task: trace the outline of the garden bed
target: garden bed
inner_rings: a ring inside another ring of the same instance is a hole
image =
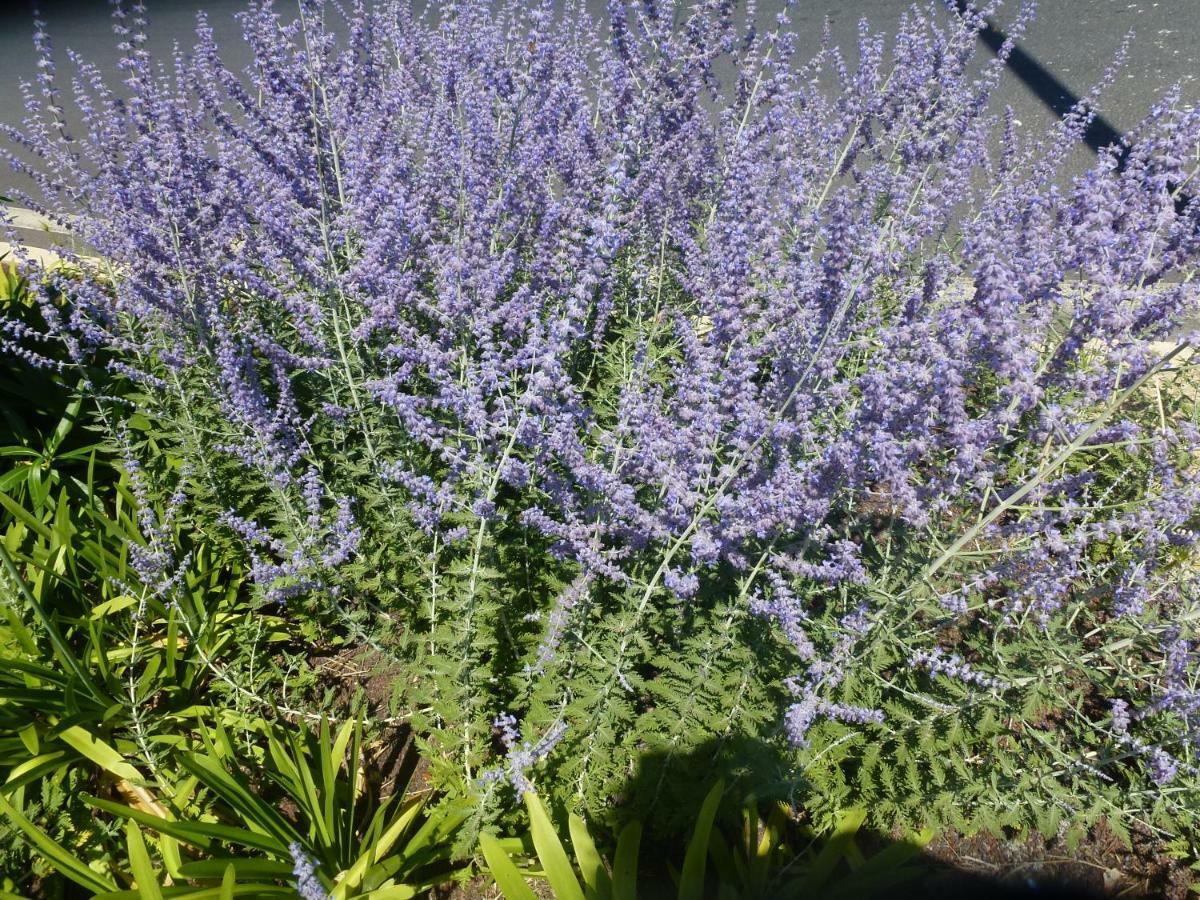
[[[1063,167],[1094,115],[1092,96],[1043,137],[988,109],[1004,61],[973,61],[983,13],[915,9],[888,41],[863,28],[855,65],[829,44],[811,62],[796,59],[785,17],[772,32],[749,30],[722,5],[611,4],[605,31],[582,9],[458,3],[427,20],[386,2],[353,7],[345,30],[324,21],[335,7],[304,0],[295,19],[256,4],[241,19],[254,65],[229,72],[203,19],[193,49],[160,66],[147,54],[141,6],[115,7],[121,97],[84,61],[62,78],[44,29],[35,35],[40,74],[5,158],[41,192],[17,201],[77,231],[57,264],[24,249],[15,226],[0,286],[0,844],[4,896],[79,891],[102,897],[559,897],[569,900],[855,897],[963,889],[964,868],[1000,888],[1068,880],[1117,896],[1178,894],[1200,855],[1200,482],[1200,418],[1189,332],[1199,306],[1200,208],[1188,191],[1200,167],[1200,114],[1169,94],[1140,127],[1074,178]],[[61,110],[73,102],[83,127],[66,129]]]

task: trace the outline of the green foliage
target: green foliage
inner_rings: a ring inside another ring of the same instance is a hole
[[[69,473],[78,457],[44,457],[41,476],[7,480],[10,491],[0,493],[0,581],[5,588],[0,626],[0,769],[0,792],[18,809],[31,802],[59,824],[51,829],[64,836],[88,818],[78,801],[79,789],[102,778],[139,792],[158,779],[174,736],[189,727],[197,711],[226,696],[235,707],[246,705],[237,671],[255,645],[251,632],[268,642],[286,637],[277,618],[256,614],[239,591],[238,566],[206,543],[189,543],[169,596],[142,584],[130,561],[131,548],[147,548],[128,480],[95,448],[89,452],[86,480]],[[70,428],[57,428],[54,434],[69,437]]]
[[[274,890],[287,880],[291,842],[310,853],[338,897],[415,893],[456,874],[448,847],[480,848],[505,896],[528,896],[527,875],[545,876],[558,897],[635,897],[643,832],[665,842],[692,835],[673,877],[678,896],[804,896],[821,889],[848,896],[906,870],[896,846],[866,860],[854,840],[859,828],[938,828],[1081,835],[1102,819],[1119,835],[1136,824],[1190,845],[1199,823],[1186,791],[1155,791],[1112,730],[1107,704],[1165,669],[1160,642],[1170,630],[1194,638],[1200,599],[1184,588],[1170,616],[1111,618],[1103,601],[1117,572],[1134,560],[1133,542],[1119,535],[1090,549],[1092,570],[1110,574],[1076,588],[1085,599],[1043,619],[1031,614],[998,623],[989,607],[1007,585],[996,585],[961,616],[948,613],[921,572],[973,519],[961,510],[921,532],[880,510],[845,509],[832,523],[867,549],[868,583],[834,591],[797,579],[812,611],[811,637],[828,650],[838,620],[868,600],[880,612],[830,700],[884,711],[884,724],[865,728],[825,718],[810,729],[807,749],[793,750],[777,724],[795,658],[776,632],[747,611],[759,567],[714,569],[686,605],[660,583],[673,554],[632,553],[627,582],[593,582],[568,613],[554,654],[540,658],[546,620],[577,574],[521,516],[538,492],[522,497],[494,477],[465,487],[496,507],[488,516],[459,508],[445,518],[464,533],[459,541],[421,531],[391,486],[364,496],[355,485],[374,482],[375,464],[332,420],[322,420],[306,450],[330,492],[360,497],[357,521],[370,537],[357,558],[290,603],[286,618],[245,575],[252,561],[218,522],[228,508],[265,523],[291,549],[313,536],[286,490],[215,451],[230,427],[212,403],[204,361],[176,378],[174,395],[151,397],[99,370],[58,376],[6,356],[0,374],[0,411],[0,811],[0,871],[127,897],[187,881],[199,896]],[[364,729],[348,720],[335,732],[304,697],[323,687],[304,662],[312,650],[368,646],[395,669],[391,701],[410,715],[444,805],[428,812],[429,797],[377,796],[362,785]],[[503,748],[486,723],[503,708],[516,712],[530,741],[565,720],[567,736],[541,768],[538,788],[550,808],[573,810],[561,839],[538,795],[528,794],[529,842],[502,841],[479,829],[512,821],[506,788],[480,791],[477,778]],[[678,355],[669,335],[616,320],[606,349],[581,362],[598,416],[612,415],[622,385],[639,365],[658,372]],[[1146,452],[1128,443],[1090,447],[1061,460],[1057,476],[1088,476],[1105,504],[1136,506],[1157,490]],[[907,659],[933,635],[970,661],[986,659],[1002,687],[979,689],[912,669]],[[717,816],[718,786],[696,818],[693,787],[717,773],[757,795],[771,810],[765,818],[751,801],[735,837]],[[1151,428],[1155,417],[1198,416],[1177,374],[1131,403]],[[14,269],[3,268],[0,304],[37,325],[38,313]],[[992,547],[982,538],[949,554],[943,580],[951,585]],[[383,459],[413,452],[365,409],[365,428]],[[804,809],[825,842],[801,845],[779,802]],[[1159,747],[1181,744],[1177,723],[1167,716],[1139,723]],[[119,434],[106,420],[106,393],[138,407]],[[1005,447],[1014,483],[1038,459],[1036,447]],[[300,400],[313,408],[329,389],[316,373]],[[606,826],[622,823],[613,849],[580,816]],[[134,562],[149,555],[163,562],[160,579],[148,579]],[[1182,587],[1194,583],[1193,562],[1180,555],[1174,570]],[[1040,510],[1013,504],[1003,523],[1019,524]],[[319,732],[301,739],[294,726],[313,725]],[[527,848],[537,867],[513,861]]]
[[[575,861],[573,865],[540,798],[534,792],[526,792],[525,803],[530,822],[530,838],[541,870],[555,896],[564,900],[612,900],[637,897],[637,858],[642,828],[636,821],[625,826],[618,839],[617,852],[611,872],[604,866],[586,822],[571,813],[568,822]],[[716,805],[720,800],[723,784],[719,782],[709,792],[699,821],[688,846],[678,893],[680,900],[697,900],[703,883],[708,841]],[[487,833],[480,835],[480,846],[492,876],[508,900],[525,900],[536,896],[500,841]]]
[[[61,844],[99,878],[111,866],[114,842],[125,838],[81,801],[82,793],[100,791],[145,801],[170,780],[170,754],[202,712],[219,715],[274,708],[281,698],[265,684],[278,681],[262,650],[292,640],[282,619],[262,612],[244,590],[240,562],[225,549],[194,533],[146,488],[153,479],[173,490],[181,481],[178,464],[151,452],[154,467],[140,473],[140,484],[124,468],[117,448],[95,438],[103,411],[84,401],[79,383],[6,355],[0,368],[0,390],[22,400],[4,404],[0,433],[0,668],[0,796],[11,815],[0,817],[0,870],[26,882],[37,878],[44,894],[58,890],[45,853],[30,854],[20,832],[40,847]],[[0,266],[0,303],[9,313],[35,319],[39,313],[14,269]],[[149,558],[165,563],[161,580],[148,579],[134,561]],[[104,390],[120,390],[122,385],[91,371]]]
[[[575,814],[568,815],[568,828],[575,861],[571,861],[542,801],[533,792],[525,795],[536,868],[514,861],[523,854],[523,844],[512,839],[500,840],[487,833],[480,835],[480,846],[490,874],[507,900],[527,900],[535,895],[527,879],[545,877],[555,897],[585,900],[633,900],[637,897],[677,896],[679,900],[781,898],[874,896],[878,891],[892,889],[926,872],[912,860],[933,834],[927,831],[888,846],[868,858],[855,839],[867,816],[862,809],[840,812],[833,830],[815,841],[812,834],[802,834],[783,805],[774,804],[766,817],[761,816],[755,799],[748,798],[741,812],[743,826],[732,834],[717,827],[717,815],[726,787],[720,780],[710,788],[699,809],[678,869],[668,863],[665,871],[639,873],[638,850],[644,829],[637,820],[626,825],[618,835],[611,865],[605,863],[589,826]],[[669,875],[670,889],[662,879]]]
[[[331,898],[415,896],[455,876],[458,870],[449,857],[449,848],[462,814],[447,806],[430,811],[428,793],[410,793],[406,774],[395,782],[389,795],[382,798],[369,789],[364,770],[369,764],[361,719],[351,719],[334,732],[323,719],[317,733],[307,735],[260,723],[261,740],[253,745],[250,758],[237,750],[231,737],[220,728],[201,730],[200,738],[207,752],[185,751],[176,756],[181,774],[197,795],[178,805],[180,813],[204,809],[203,815],[160,815],[98,798],[87,798],[91,806],[156,835],[164,871],[175,881],[188,881],[198,888],[211,887],[231,870],[239,886],[269,888],[289,879],[293,866],[290,848],[297,848],[313,860]],[[254,783],[244,773],[256,772]]]
[[[243,579],[241,559],[219,540],[197,536],[181,503],[209,500],[190,487],[169,433],[148,418],[134,419],[122,447],[91,439],[103,426],[104,407],[88,407],[77,386],[7,356],[0,389],[25,394],[22,404],[5,404],[0,450],[0,586],[0,871],[47,897],[76,886],[105,897],[293,895],[291,844],[311,856],[335,898],[416,896],[462,870],[448,856],[462,813],[447,803],[433,810],[429,791],[409,793],[412,765],[398,768],[386,796],[370,770],[385,754],[370,752],[371,735],[361,716],[347,718],[335,732],[324,715],[288,708],[284,695],[290,673],[278,667],[293,652],[306,655],[316,637],[309,621],[290,622],[263,609]],[[36,316],[22,280],[5,267],[3,301]],[[262,716],[286,716],[303,727],[274,725]],[[108,383],[105,388],[136,398],[128,385]],[[125,460],[147,459],[130,471]]]
[[[334,734],[324,720],[317,735],[302,736],[259,723],[262,741],[252,746],[257,756],[246,760],[222,727],[200,728],[197,739],[207,751],[180,750],[173,756],[180,776],[173,792],[132,804],[84,795],[84,801],[96,812],[123,822],[124,843],[113,855],[106,873],[99,872],[86,856],[57,842],[0,795],[0,809],[55,871],[104,898],[154,896],[161,885],[171,883],[170,895],[215,896],[232,884],[235,893],[291,895],[292,847],[312,856],[331,898],[368,897],[382,899],[417,895],[457,874],[447,852],[462,814],[447,807],[430,812],[427,793],[408,794],[408,780],[397,780],[390,795],[381,799],[368,791],[363,777],[366,760],[362,720],[349,720]],[[257,771],[267,784],[252,784],[242,772]]]

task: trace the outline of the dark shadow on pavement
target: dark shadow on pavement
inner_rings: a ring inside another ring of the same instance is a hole
[[[1014,45],[1006,61],[1007,68],[1044,104],[1058,117],[1066,116],[1082,99],[1047,68],[1019,46]],[[1097,113],[1091,121],[1081,140],[1094,152],[1098,153],[1106,147],[1116,144],[1124,147],[1122,134],[1105,118]],[[977,37],[994,53],[998,55],[1009,36],[988,19]],[[959,13],[964,14],[970,5],[967,0],[955,0]],[[1120,159],[1123,163],[1126,150],[1122,149]]]

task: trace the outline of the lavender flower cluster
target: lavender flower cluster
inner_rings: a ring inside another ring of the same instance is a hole
[[[325,900],[328,896],[316,872],[316,866],[314,860],[310,857],[299,843],[293,842],[287,847],[293,861],[293,873],[297,894],[304,900]]]
[[[528,771],[536,764],[548,757],[564,736],[568,727],[566,722],[557,722],[534,744],[522,738],[516,717],[509,713],[502,713],[492,722],[506,751],[504,764],[486,771],[480,777],[480,782],[485,785],[497,783],[507,779],[520,800],[527,792],[537,792],[528,775]]]
[[[295,21],[257,1],[239,19],[254,61],[241,76],[225,67],[203,14],[192,51],[150,59],[141,4],[114,5],[122,92],[76,53],[65,86],[40,28],[41,70],[4,157],[38,187],[21,202],[73,227],[105,264],[81,263],[65,310],[44,297],[46,319],[82,362],[103,351],[156,414],[185,434],[198,484],[227,497],[229,465],[243,473],[250,499],[215,522],[247,545],[254,576],[272,601],[338,591],[399,613],[457,673],[437,716],[469,716],[468,746],[524,677],[545,725],[568,718],[578,759],[618,730],[598,725],[619,700],[636,718],[653,648],[702,623],[734,591],[726,623],[754,613],[776,623],[796,658],[787,731],[803,746],[821,719],[878,728],[884,713],[849,696],[858,643],[918,646],[911,664],[987,687],[1001,686],[928,642],[948,617],[989,646],[1069,617],[1100,595],[1115,618],[1170,620],[1189,591],[1164,588],[1195,541],[1200,481],[1189,474],[1200,434],[1185,417],[1143,416],[1147,390],[1182,369],[1186,316],[1197,309],[1200,208],[1188,192],[1198,165],[1200,114],[1170,92],[1122,146],[1109,148],[1089,172],[1070,178],[1063,166],[1095,111],[1092,94],[1046,136],[1032,140],[988,104],[1006,58],[976,62],[976,37],[995,4],[958,13],[953,3],[913,6],[889,43],[862,25],[854,63],[827,39],[813,60],[799,61],[787,11],[763,31],[724,0],[610,2],[604,28],[578,3],[453,2],[421,15],[397,0],[336,6],[301,0]],[[508,558],[492,544],[504,527],[535,535],[569,584],[532,613],[483,602]],[[423,562],[425,600],[402,585],[355,575],[354,559],[378,546]],[[1100,465],[1123,453],[1142,465],[1106,479]],[[468,773],[484,764],[478,739],[464,750]],[[83,125],[75,134],[63,116],[71,103]],[[1008,31],[1019,36],[1031,17],[1022,9]],[[488,673],[509,653],[513,670]]]
[[[928,650],[917,650],[909,660],[910,667],[926,671],[933,677],[943,676],[960,681],[966,684],[999,691],[1007,687],[1004,681],[993,676],[989,676],[977,671],[956,653],[947,654],[939,646]]]

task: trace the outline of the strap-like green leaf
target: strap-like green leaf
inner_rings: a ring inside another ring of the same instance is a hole
[[[247,896],[256,899],[269,896],[279,896],[294,899],[296,895],[295,887],[267,884],[234,884],[232,888],[232,896]],[[209,888],[194,888],[186,886],[173,886],[163,888],[164,900],[170,900],[174,897],[181,897],[187,900],[222,900],[227,896],[222,885]],[[94,900],[140,900],[137,890],[122,890],[95,894]]]
[[[637,900],[637,878],[639,850],[642,833],[642,826],[640,822],[634,821],[625,826],[618,837],[612,876],[612,892],[613,900]]]
[[[93,797],[84,794],[83,799],[89,805],[127,819],[131,819],[146,827],[178,839],[200,849],[214,852],[217,848],[216,841],[230,843],[282,856],[287,856],[287,845],[274,837],[249,830],[217,823],[172,821],[119,804]]]
[[[830,898],[845,898],[849,900],[854,897],[879,894],[884,888],[894,888],[926,873],[922,867],[906,865],[932,839],[934,832],[925,830],[904,841],[892,844],[869,858],[848,877],[838,882],[829,892]]]
[[[308,820],[317,828],[319,842],[324,846],[332,846],[333,840],[330,824],[326,819],[313,771],[310,767],[310,760],[306,753],[299,731],[288,731],[287,736],[291,749],[295,786],[292,797],[307,813]],[[319,760],[322,782],[326,776],[329,764],[328,755],[328,726],[327,721],[318,745]]]
[[[292,842],[302,842],[299,834],[279,814],[276,810],[251,791],[212,758],[197,754],[180,754],[179,759],[180,765],[187,771],[198,778],[207,787],[216,793],[239,813],[247,823],[258,828],[275,839],[276,843],[284,848]]]
[[[584,900],[584,894],[565,851],[546,810],[539,797],[532,791],[526,791],[524,796],[531,823],[531,834],[537,854],[557,900]]]
[[[678,892],[679,900],[702,900],[704,881],[710,834],[724,788],[724,780],[718,780],[710,790],[701,807],[693,833],[686,851]]]
[[[143,838],[136,822],[127,819],[126,826],[127,846],[131,868],[141,900],[162,900],[162,891]]]
[[[832,834],[810,867],[805,877],[789,887],[784,896],[791,898],[804,898],[822,891],[829,877],[845,854],[846,846],[866,819],[866,811],[862,809],[851,809],[840,812]]]
[[[124,759],[121,754],[94,734],[79,726],[71,726],[60,731],[57,736],[83,756],[118,778],[135,783],[141,783],[143,779],[138,770]]]
[[[361,895],[363,899],[378,900],[410,900],[418,895],[417,889],[407,884],[398,884],[380,888]]]
[[[54,432],[47,441],[45,451],[48,456],[54,455],[59,447],[73,428],[76,422],[83,403],[83,384],[81,383],[79,389],[81,393],[75,397],[67,407]]]
[[[324,840],[328,845],[338,845],[335,821],[335,801],[337,774],[340,762],[333,757],[337,750],[333,746],[328,717],[322,714],[319,730],[318,750],[321,781],[319,795],[314,783],[313,796],[313,804],[320,804],[314,810],[315,816],[321,821]],[[304,760],[298,739],[295,743],[298,764],[303,766]]]
[[[466,813],[462,808],[443,805],[427,816],[424,822],[406,843],[407,851],[413,855],[423,850],[436,848],[440,840],[449,835],[467,818]]]
[[[31,633],[22,620],[15,606],[6,604],[3,609],[6,627],[21,646],[23,650],[31,655],[36,655],[39,651]],[[6,659],[6,664],[11,661]]]
[[[160,832],[158,841],[159,849],[167,875],[172,879],[178,879],[182,877],[179,870],[182,864],[182,857],[180,851],[178,839]]]
[[[747,873],[741,860],[735,855],[722,835],[715,829],[710,832],[709,843],[709,852],[719,884],[738,884],[745,880]]]
[[[57,624],[30,590],[25,580],[21,575],[4,543],[0,541],[0,563],[26,602],[35,613],[43,626],[60,662],[86,686],[94,697],[99,699],[102,695],[95,685],[89,673],[83,668],[78,659],[59,632]],[[0,494],[0,503],[10,508],[21,508],[4,494]],[[49,532],[38,522],[35,531],[40,528],[49,540]]]
[[[492,835],[485,833],[480,835],[480,846],[492,877],[503,894],[506,900],[537,900],[537,898],[511,860]]]
[[[246,859],[225,857],[194,861],[182,864],[179,870],[180,876],[188,879],[215,878],[222,875],[231,869],[237,877],[271,879],[291,876],[293,869],[293,863],[266,859]]]
[[[100,876],[30,821],[0,794],[0,811],[18,828],[49,863],[60,873],[76,883],[96,893],[115,890],[115,886]]]
[[[62,766],[66,754],[62,751],[44,754],[32,758],[13,768],[1,789],[4,793],[11,793],[20,787],[38,779]]]
[[[70,680],[70,676],[64,675],[55,669],[25,660],[15,659],[6,659],[3,675],[8,675],[14,672],[20,672],[24,675],[28,675],[40,681],[56,685],[65,689]]]
[[[37,724],[30,724],[18,730],[18,735],[22,743],[32,755],[38,755],[40,752],[40,741]]]
[[[584,820],[572,812],[568,818],[568,823],[572,844],[584,885],[585,893],[590,900],[610,900],[612,891],[611,880]]]
[[[21,504],[4,493],[0,493],[0,504],[15,518],[46,541],[50,541],[54,538],[51,529],[31,513]]]
[[[367,871],[387,854],[418,816],[424,803],[425,797],[414,797],[407,801],[401,809],[401,813],[376,840],[369,843],[363,850],[358,858],[339,880],[337,885],[330,894],[331,900],[342,900],[361,883]]]
[[[179,626],[176,606],[171,606],[168,612],[167,629],[165,644],[166,655],[165,672],[168,679],[174,681],[176,674],[176,661],[179,650],[178,642]]]
[[[338,802],[337,789],[337,777],[346,758],[346,752],[360,724],[356,716],[347,720],[339,731],[328,756],[333,777],[327,777],[324,800],[327,822],[338,843],[339,853],[348,853],[353,841],[353,815],[358,795],[358,768],[360,747],[358,740],[354,742],[353,757],[347,761],[347,783],[350,787],[350,796],[347,801]],[[344,823],[344,827],[339,827],[339,823]]]
[[[231,863],[226,868],[222,877],[220,900],[232,900],[234,893],[234,889],[236,877],[234,867]]]
[[[760,821],[756,798],[751,794],[743,805],[743,819],[740,839],[745,866],[747,885],[757,893],[761,893],[774,845],[775,836],[769,823],[763,823],[760,837]]]

